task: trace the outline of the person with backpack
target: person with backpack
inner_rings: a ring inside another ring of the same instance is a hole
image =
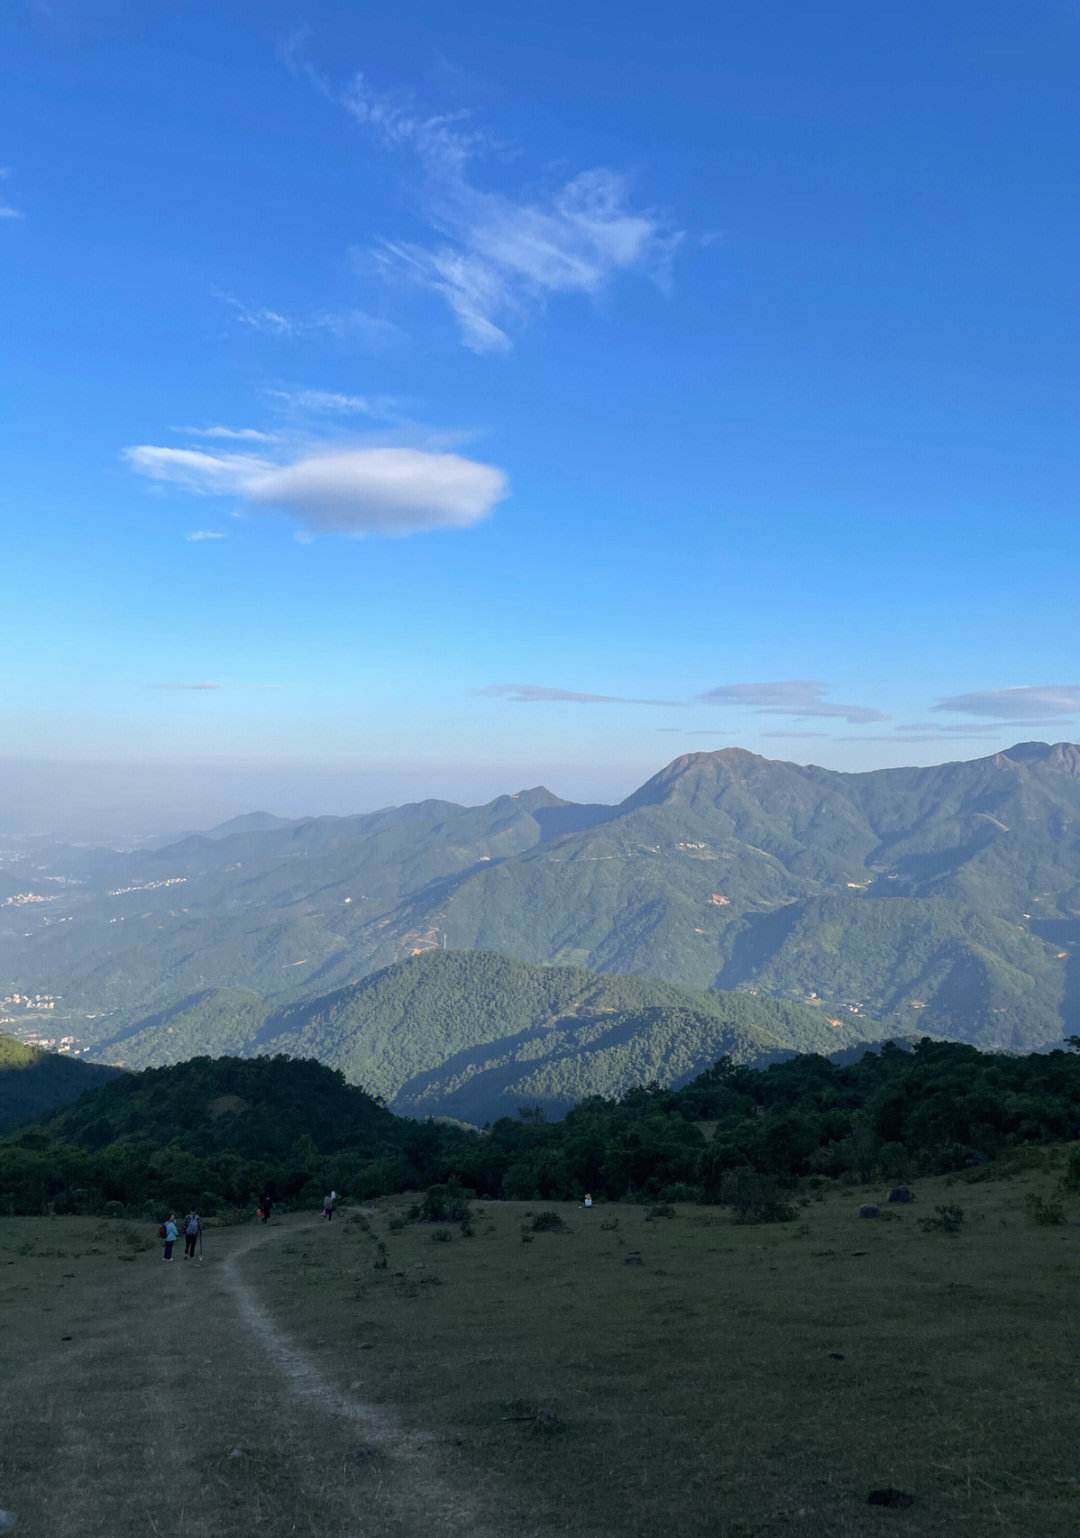
[[[268,1192],[263,1194],[259,1202],[258,1213],[263,1224],[269,1223],[272,1207],[272,1198]]]
[[[202,1232],[201,1217],[193,1211],[186,1216],[183,1226],[184,1241],[185,1245],[184,1255],[185,1259],[195,1258],[197,1246]]]
[[[328,1195],[324,1197],[323,1210],[323,1217],[328,1221],[332,1221],[337,1198],[337,1191],[331,1190]]]
[[[178,1236],[178,1229],[175,1214],[170,1213],[167,1219],[159,1226],[159,1236],[163,1241],[163,1258],[165,1262],[171,1262],[173,1258],[173,1248]]]

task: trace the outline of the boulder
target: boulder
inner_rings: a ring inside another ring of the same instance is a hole
[[[880,1206],[872,1204],[865,1204],[859,1207],[858,1212],[858,1217],[868,1219],[880,1217]]]
[[[901,1185],[892,1189],[889,1194],[888,1199],[889,1203],[909,1203],[914,1199],[911,1190],[905,1185]]]
[[[902,1491],[892,1487],[886,1487],[870,1491],[867,1498],[867,1504],[879,1506],[905,1508],[914,1504],[914,1496],[907,1492]]]

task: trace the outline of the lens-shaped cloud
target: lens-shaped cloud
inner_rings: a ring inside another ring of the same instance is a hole
[[[141,444],[124,451],[128,464],[138,473],[156,481],[173,483],[198,496],[233,497],[254,508],[281,509],[311,533],[335,532],[355,536],[374,534],[404,536],[428,530],[463,528],[481,521],[508,492],[507,480],[501,469],[454,454],[396,447],[315,450],[284,464],[247,454],[210,454],[202,451]]]
[[[933,710],[997,717],[1003,721],[1036,723],[1080,713],[1080,684],[1025,686],[979,691],[943,698],[934,706]]]

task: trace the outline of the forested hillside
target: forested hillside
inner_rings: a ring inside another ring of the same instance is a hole
[[[118,1070],[30,1047],[0,1032],[0,1132],[48,1114],[117,1076]]]
[[[617,807],[577,806],[537,789],[471,809],[433,801],[351,818],[314,818],[280,825],[262,816],[139,854],[56,850],[13,878],[43,901],[11,911],[0,937],[0,986],[58,996],[66,1027],[85,1048],[116,1041],[135,1024],[160,1017],[159,1046],[188,1030],[190,1011],[215,1010],[214,990],[250,990],[272,1010],[331,994],[411,955],[436,949],[497,951],[524,961],[574,966],[608,974],[646,975],[694,989],[752,989],[797,1003],[827,1001],[833,1012],[878,1020],[899,1036],[927,1032],[1016,1049],[1049,1045],[1077,1026],[1080,1007],[1080,747],[1026,743],[982,760],[852,775],[765,759],[736,748],[679,758]],[[231,1014],[245,1013],[238,994],[229,994]]]
[[[111,1059],[137,1068],[215,1053],[278,1054],[317,1058],[379,1095],[404,1115],[443,1114],[482,1124],[529,1103],[557,1115],[585,1094],[618,1095],[639,1082],[682,1083],[723,1054],[744,1063],[759,1063],[791,1051],[831,1051],[875,1033],[873,1023],[751,994],[698,993],[652,979],[592,974],[580,969],[529,965],[490,953],[433,951],[408,959],[344,989],[275,1010],[250,991],[214,989],[158,1013],[99,1049]]]
[[[396,1117],[320,1063],[284,1059],[204,1059],[121,1077],[54,1118],[0,1140],[0,1212],[132,1212],[160,1216],[162,1206],[212,1213],[252,1207],[265,1190],[276,1200],[314,1205],[330,1187],[353,1199],[447,1183],[482,1196],[545,1200],[578,1198],[586,1191],[611,1199],[704,1200],[732,1203],[750,1220],[769,1221],[795,1215],[789,1204],[800,1180],[895,1181],[954,1171],[994,1177],[989,1161],[1014,1157],[1039,1164],[1038,1145],[1080,1138],[1080,1053],[1063,1051],[1019,1057],[982,1054],[967,1045],[922,1039],[910,1052],[888,1044],[841,1066],[810,1054],[756,1070],[722,1059],[681,1090],[639,1086],[618,1099],[591,1096],[557,1123],[532,1115],[502,1119],[486,1134]],[[1074,1149],[1065,1178],[1080,1188],[1080,1159]],[[432,1194],[432,1216],[445,1212],[446,1192]]]

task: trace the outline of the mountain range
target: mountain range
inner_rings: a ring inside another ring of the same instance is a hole
[[[90,1056],[130,1053],[130,1061],[169,1061],[169,1029],[193,1040],[191,1021],[202,1010],[220,1049],[245,1050],[272,1017],[303,1039],[303,1009],[427,951],[484,951],[539,965],[655,980],[703,994],[719,988],[783,1001],[871,1034],[933,1034],[1018,1050],[1046,1047],[1077,1028],[1080,1005],[1080,747],[1024,743],[981,760],[852,774],[767,759],[737,748],[680,757],[617,806],[578,805],[536,788],[473,808],[433,800],[351,817],[281,820],[257,813],[206,833],[140,852],[52,848],[4,865],[0,913],[0,985],[5,993],[56,995],[55,1017]],[[483,1044],[467,1032],[447,1043],[449,1057]],[[510,1012],[507,1038],[534,1028],[533,1018]],[[401,1095],[405,1086],[388,1080],[380,1092]],[[786,1045],[764,1018],[756,1026]]]

